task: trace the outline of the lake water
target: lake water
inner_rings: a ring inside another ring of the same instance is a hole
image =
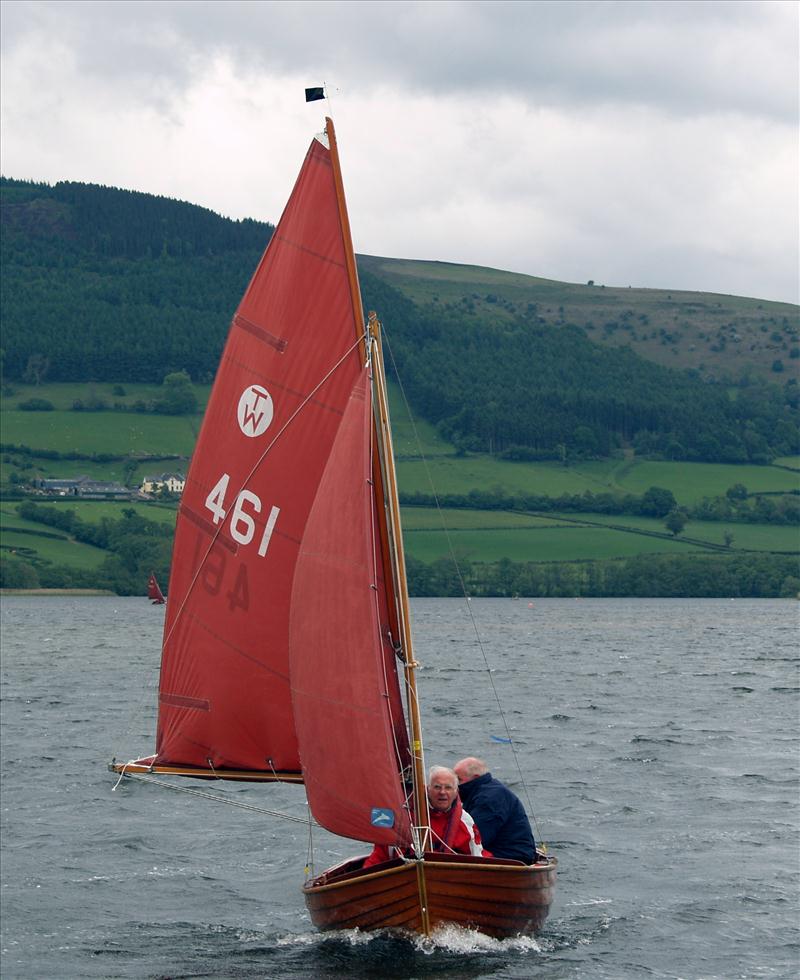
[[[526,794],[507,738],[510,731],[541,836],[560,861],[557,900],[540,937],[500,942],[453,929],[431,940],[354,933],[321,935],[311,927],[300,892],[309,846],[307,826],[127,780],[114,792],[115,778],[105,768],[113,755],[126,759],[152,750],[162,611],[141,599],[8,596],[2,607],[2,978],[328,977],[465,978],[791,978],[800,970],[798,720],[798,602],[762,600],[528,600],[415,600],[412,605],[428,765],[475,753],[488,759],[494,774]],[[305,814],[302,789],[184,782],[186,787],[301,816]],[[315,830],[313,850],[316,871],[361,848]]]

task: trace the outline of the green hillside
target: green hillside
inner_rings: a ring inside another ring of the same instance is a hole
[[[766,463],[775,457],[798,452],[800,335],[797,307],[742,298],[569,284],[473,267],[359,256],[364,302],[382,315],[392,356],[415,414],[462,451],[505,453],[515,458],[604,457],[624,448],[677,460]],[[77,183],[37,184],[4,178],[0,182],[4,375],[6,384],[30,381],[160,382],[167,373],[186,370],[197,384],[212,379],[232,312],[273,229],[255,221],[234,222],[187,203],[132,192]]]
[[[497,299],[479,309],[473,301],[421,306],[365,269],[360,280],[372,306],[384,312],[391,361],[415,414],[435,424],[439,432],[460,449],[526,459],[606,457],[630,446],[642,455],[657,453],[669,459],[717,462],[764,462],[798,450],[800,390],[793,375],[782,387],[748,375],[739,385],[712,383],[698,372],[666,367],[642,357],[630,348],[597,345],[585,326],[567,322],[547,322],[532,309],[526,313],[509,302],[498,307]]]
[[[798,307],[742,298],[559,283],[487,269],[359,256],[364,305],[378,310],[385,326],[395,444],[411,586],[416,594],[456,594],[461,587],[453,558],[474,594],[609,595],[794,595],[800,588],[800,446],[798,442]],[[229,221],[191,204],[86,184],[45,185],[1,180],[3,380],[0,404],[0,585],[99,587],[140,594],[151,569],[167,581],[176,502],[53,500],[36,493],[37,479],[85,477],[139,487],[144,476],[187,469],[232,311],[273,228],[265,223]],[[190,390],[191,407],[169,406],[165,374]]]
[[[7,378],[21,380],[30,369],[31,358],[46,362],[46,375],[50,381],[161,381],[166,372],[187,369],[195,380],[211,381],[235,304],[272,233],[272,226],[254,221],[231,221],[197,206],[147,194],[77,183],[39,184],[1,178],[0,195],[4,371]]]
[[[595,344],[616,348],[627,346],[642,357],[670,368],[692,369],[708,378],[740,378],[747,375],[776,380],[775,362],[781,360],[784,372],[796,378],[800,369],[800,326],[797,305],[712,293],[568,283],[475,266],[364,256],[359,256],[359,269],[392,286],[422,309],[445,314],[454,311],[509,324],[519,317],[534,314],[536,322],[557,325],[574,324],[584,328]]]

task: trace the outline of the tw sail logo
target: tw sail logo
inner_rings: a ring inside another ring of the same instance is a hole
[[[245,436],[252,438],[260,436],[267,430],[273,418],[273,401],[266,389],[258,385],[252,385],[244,390],[239,400],[237,415],[240,429]]]

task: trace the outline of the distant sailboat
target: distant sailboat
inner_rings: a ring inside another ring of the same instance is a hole
[[[121,774],[164,773],[215,779],[303,782],[313,818],[332,833],[359,841],[394,846],[402,856],[364,870],[362,854],[308,881],[303,890],[313,922],[322,929],[399,927],[426,935],[442,923],[456,923],[499,937],[538,931],[546,918],[554,892],[557,860],[539,855],[535,864],[434,851],[426,795],[421,726],[379,324],[374,314],[364,318],[332,121],[312,142],[283,215],[234,317],[186,481],[178,515],[164,633],[155,755],[112,767]]]
[[[153,604],[164,604],[166,600],[161,590],[154,574],[151,572],[148,582],[147,595]]]

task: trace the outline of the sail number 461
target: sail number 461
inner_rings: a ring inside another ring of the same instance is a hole
[[[261,499],[250,490],[242,489],[234,500],[230,523],[230,535],[240,545],[248,545],[253,541],[256,530],[256,523],[252,513],[260,514],[262,509]],[[230,478],[229,474],[224,473],[205,500],[205,506],[211,512],[214,525],[219,525],[225,518],[227,513],[224,504]],[[280,510],[277,506],[273,506],[267,518],[258,548],[258,555],[262,557],[266,554]]]

